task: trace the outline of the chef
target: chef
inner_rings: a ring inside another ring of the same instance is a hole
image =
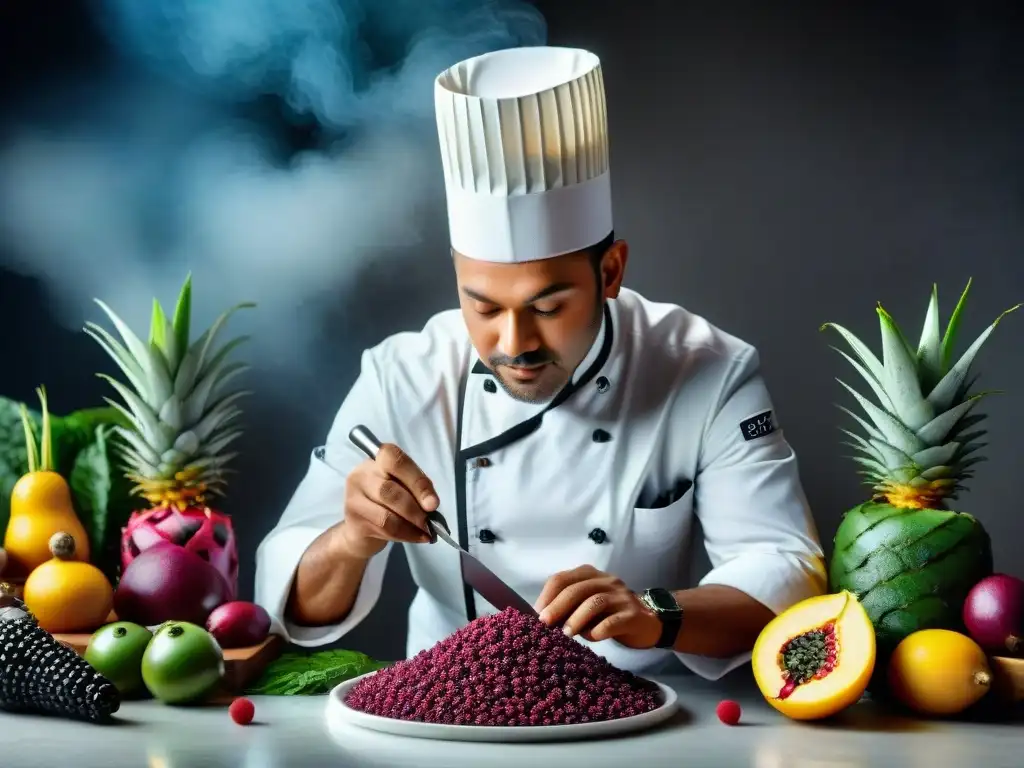
[[[322,459],[314,457],[279,521],[257,549],[256,600],[274,616],[288,640],[308,648],[340,639],[377,607],[388,558],[396,542],[404,545],[417,591],[408,612],[407,655],[429,648],[472,620],[497,610],[465,583],[456,549],[428,539],[425,511],[441,509],[459,543],[540,610],[541,620],[574,636],[622,669],[661,674],[679,663],[712,680],[747,661],[758,633],[774,614],[825,589],[823,554],[798,475],[797,461],[766,388],[755,348],[678,305],[651,301],[622,286],[629,248],[613,234],[606,100],[599,58],[586,50],[529,46],[495,52],[457,63],[435,79],[435,105],[447,199],[452,264],[460,307],[432,316],[420,330],[395,334],[362,353],[360,374],[334,417]],[[712,567],[695,585],[690,579],[692,535],[698,520]],[[348,434],[361,423],[385,445],[374,461],[351,445]]]

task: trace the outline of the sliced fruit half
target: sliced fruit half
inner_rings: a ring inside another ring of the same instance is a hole
[[[775,617],[762,631],[753,649],[752,668],[760,691],[774,708],[792,719],[807,720],[829,717],[858,701],[863,694],[874,671],[876,648],[874,628],[864,608],[850,591],[805,599]]]

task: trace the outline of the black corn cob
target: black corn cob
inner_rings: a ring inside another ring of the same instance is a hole
[[[0,588],[0,709],[7,711],[55,715],[97,723],[107,721],[120,708],[120,695],[115,685],[98,673],[75,651],[63,645],[39,626],[23,602]]]

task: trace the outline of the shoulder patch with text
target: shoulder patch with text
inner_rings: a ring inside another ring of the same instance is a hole
[[[744,420],[740,424],[741,432],[745,441],[750,441],[771,434],[775,429],[772,410],[768,410]]]

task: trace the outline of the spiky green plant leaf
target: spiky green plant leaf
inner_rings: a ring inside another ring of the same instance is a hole
[[[222,313],[195,341],[191,341],[192,277],[187,275],[178,294],[173,319],[169,319],[158,299],[154,299],[148,338],[145,342],[102,300],[95,301],[113,324],[121,342],[94,323],[87,323],[86,330],[116,362],[127,378],[128,386],[102,373],[123,402],[108,401],[131,425],[124,432],[117,452],[139,491],[156,505],[178,490],[187,489],[189,493],[200,493],[204,487],[211,493],[223,488],[228,462],[236,455],[225,450],[242,435],[233,423],[242,414],[236,403],[251,391],[227,392],[226,385],[250,366],[228,360],[228,355],[249,337],[230,338],[217,350],[215,344],[228,319],[239,309],[256,307],[254,303],[242,302]]]
[[[877,311],[879,318],[883,343],[883,365],[885,372],[884,388],[896,411],[892,415],[899,419],[907,430],[914,432],[934,417],[934,408],[922,396],[918,375],[916,360],[899,328],[891,316],[879,305]]]
[[[192,284],[191,273],[189,273],[184,281],[177,300],[172,325],[172,329],[175,340],[175,345],[179,356],[184,355],[189,346],[191,317],[191,288]]]
[[[969,370],[977,354],[994,329],[1005,316],[1019,308],[1022,304],[1017,304],[999,315],[977,338],[964,353],[953,367],[946,371],[941,380],[928,395],[928,402],[932,404],[936,411],[941,411],[951,407],[955,400],[968,376]]]
[[[937,284],[933,284],[930,298],[917,350],[917,364],[920,387],[923,392],[930,392],[941,377],[944,370],[942,356],[942,334],[940,326],[940,321]]]

